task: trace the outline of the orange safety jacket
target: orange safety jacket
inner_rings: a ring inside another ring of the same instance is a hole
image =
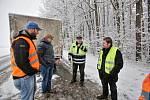
[[[33,41],[28,38],[24,36],[20,36],[16,38],[13,42],[21,38],[25,40],[29,45],[29,55],[28,60],[29,58],[29,63],[30,63],[33,69],[39,70],[40,66],[39,60],[38,57],[34,43],[32,42]],[[15,61],[14,54],[14,52],[12,48],[11,49],[11,61],[12,75],[18,77],[22,77],[27,75],[17,66],[17,65]]]
[[[139,100],[150,100],[150,74],[148,74],[148,75],[144,80],[142,86],[142,92],[140,98],[139,96]]]

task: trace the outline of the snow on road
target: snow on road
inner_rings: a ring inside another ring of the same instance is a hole
[[[0,85],[0,100],[6,100],[4,99],[9,98],[18,93],[20,92],[14,87],[12,76],[10,76],[10,77],[7,81]]]
[[[141,91],[141,87],[142,81],[146,75],[146,74],[150,72],[150,65],[138,64],[134,62],[124,59],[124,66],[122,70],[120,71],[119,76],[119,81],[117,83],[118,88],[118,92],[119,96],[118,95],[118,100],[137,100],[139,96]],[[92,55],[93,54],[87,54],[86,64],[85,71],[86,77],[87,79],[91,79],[94,82],[99,83],[100,86],[101,84],[101,83],[99,79],[98,72],[96,68],[97,63],[98,59],[98,55],[97,57]],[[63,55],[63,56],[66,60],[68,57],[68,51],[66,50],[64,50]]]
[[[11,54],[10,53],[10,48],[0,48],[0,57],[7,55]]]
[[[138,64],[134,62],[124,59],[124,66],[120,73],[119,74],[119,81],[117,82],[118,90],[118,94],[119,94],[118,98],[120,98],[117,100],[137,100],[137,99],[139,96],[141,91],[141,87],[142,81],[146,75],[146,74],[150,72],[150,65]],[[101,83],[98,76],[98,72],[96,68],[98,57],[94,56],[90,54],[88,54],[87,57],[85,72],[86,76],[86,79],[89,79],[93,81],[94,82],[99,83],[100,86],[101,84]],[[14,86],[13,81],[11,76],[6,83],[5,81],[0,87],[0,100],[2,100],[2,99],[15,94],[19,92],[18,91]],[[65,50],[63,52],[63,58],[67,59],[68,57],[68,52],[69,51]]]

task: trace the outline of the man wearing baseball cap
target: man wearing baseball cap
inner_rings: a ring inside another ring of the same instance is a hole
[[[12,43],[11,48],[11,61],[12,75],[14,80],[14,84],[16,88],[20,91],[21,96],[21,100],[34,100],[35,89],[36,85],[35,80],[35,75],[39,70],[40,62],[39,64],[38,54],[37,56],[35,45],[33,41],[39,33],[39,32],[41,29],[36,22],[30,21],[25,25],[25,28],[23,30],[19,31],[19,33],[15,38]]]
[[[76,81],[77,71],[77,70],[79,66],[80,74],[80,86],[84,86],[84,75],[85,63],[86,59],[87,47],[85,44],[84,42],[83,44],[83,39],[81,35],[78,35],[76,38],[76,42],[74,43],[72,43],[71,48],[70,46],[68,57],[68,58],[70,62],[72,57],[73,67],[73,74],[71,82],[71,84],[76,82],[77,80]]]

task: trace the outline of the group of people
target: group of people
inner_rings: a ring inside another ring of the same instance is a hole
[[[12,43],[11,48],[11,59],[12,75],[14,80],[14,84],[17,89],[20,90],[21,98],[21,100],[34,100],[34,98],[36,87],[36,76],[35,78],[36,73],[40,71],[41,74],[43,78],[42,83],[42,93],[52,93],[51,81],[52,79],[54,65],[55,63],[53,46],[51,43],[54,37],[50,34],[46,34],[40,41],[40,42],[36,47],[33,41],[39,33],[41,29],[36,22],[32,22],[30,21],[25,25],[25,29],[21,30],[17,36],[15,38]],[[109,37],[105,37],[103,40],[103,47],[104,48],[100,49],[100,54],[98,60],[97,69],[99,73],[99,77],[101,81],[103,89],[103,94],[97,96],[97,99],[107,99],[109,94],[108,84],[110,87],[111,95],[111,99],[113,100],[117,100],[117,88],[116,83],[118,80],[118,74],[122,68],[123,66],[123,60],[122,55],[119,49],[118,48],[113,46],[112,39]],[[68,55],[68,60],[72,62],[73,75],[70,84],[77,82],[77,71],[79,66],[80,76],[80,80],[79,84],[82,88],[84,85],[84,80],[85,72],[84,72],[86,60],[86,56],[88,49],[86,45],[83,41],[83,37],[80,35],[76,37],[76,40],[70,47]]]
[[[103,47],[104,48],[100,49],[100,53],[98,61],[97,67],[99,74],[100,79],[102,84],[103,90],[103,94],[98,96],[97,95],[97,99],[107,99],[109,94],[108,85],[109,83],[111,94],[111,99],[113,100],[117,100],[117,88],[116,83],[118,80],[118,74],[123,66],[123,60],[122,55],[120,51],[117,47],[114,47],[112,43],[112,39],[109,37],[105,37],[103,40]],[[68,59],[71,60],[72,57],[73,67],[73,76],[71,82],[72,83],[76,82],[77,69],[79,65],[80,75],[80,86],[83,86],[84,84],[84,72],[85,64],[87,49],[86,45],[83,43],[82,36],[77,36],[76,41],[76,42],[72,44],[70,48],[69,53]]]
[[[49,33],[45,35],[44,35],[37,46],[35,45],[33,40],[35,40],[37,35],[38,35],[40,30],[42,30],[38,25],[36,22],[29,21],[25,26],[25,27],[23,30],[19,31],[17,36],[15,36],[12,42],[11,49],[11,61],[12,75],[14,80],[14,84],[16,88],[20,91],[21,96],[21,100],[34,100],[34,97],[36,89],[36,79],[35,75],[40,71],[41,74],[43,78],[42,81],[42,92],[43,94],[52,92],[51,83],[55,61],[54,57],[54,53],[53,46],[51,43],[54,37],[53,35]]]

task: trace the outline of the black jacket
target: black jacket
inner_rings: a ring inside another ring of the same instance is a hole
[[[25,40],[20,38],[20,39],[17,40],[13,42],[11,46],[14,52],[14,55],[15,61],[18,67],[27,75],[31,76],[38,72],[36,69],[33,69],[29,62],[28,56],[29,58],[29,45]],[[25,31],[24,30],[25,34],[20,33],[16,38],[19,36],[24,36],[32,40],[33,38],[31,36],[27,35]],[[22,77],[19,77],[13,76],[14,79],[20,78]],[[22,30],[21,32],[23,32]]]
[[[105,73],[105,63],[106,57],[108,53],[109,52],[111,47],[107,49],[105,49],[103,48],[102,62],[101,69],[100,71],[99,69],[99,74],[101,79],[109,79],[110,78],[115,80],[113,81],[117,81],[118,79],[118,74],[122,68],[123,66],[123,60],[121,52],[118,50],[116,52],[115,62],[115,66],[114,67],[110,73],[110,74]]]
[[[38,45],[38,54],[40,62],[40,63],[46,67],[52,67],[52,64],[53,66],[55,62],[54,55],[53,45],[51,43],[44,39],[42,39]]]

